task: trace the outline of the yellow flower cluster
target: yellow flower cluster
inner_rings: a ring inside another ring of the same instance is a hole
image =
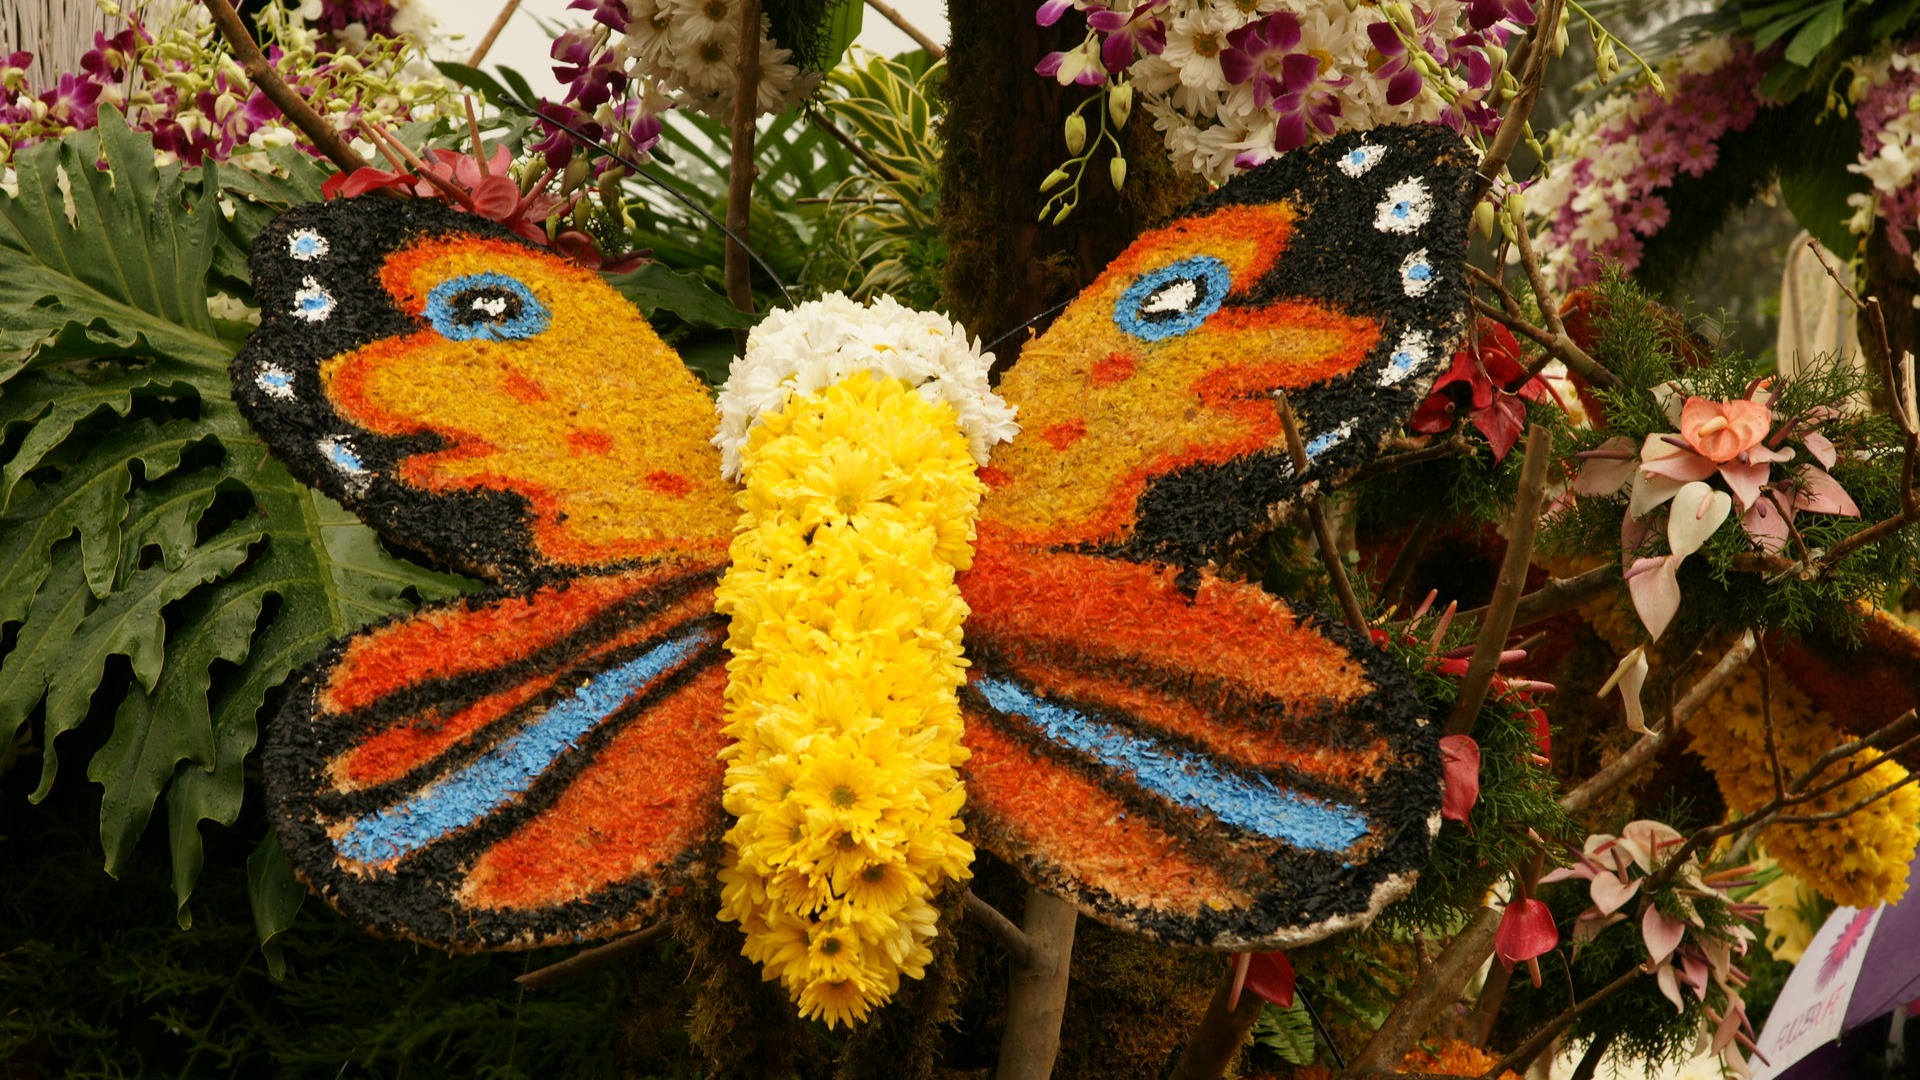
[[[721,918],[739,923],[746,935],[743,953],[784,984],[805,1016],[852,1024],[896,992],[901,977],[922,978],[937,924],[931,897],[943,880],[968,878],[973,852],[958,816],[966,797],[956,769],[967,757],[955,691],[965,680],[961,625],[967,612],[953,577],[968,566],[981,484],[952,406],[928,402],[898,379],[860,373],[761,417],[744,449],[740,522],[715,607],[730,616],[727,762],[724,807],[738,819],[727,834]]]
[[[1812,824],[1775,824],[1762,832],[1763,844],[1783,869],[1838,904],[1859,907],[1899,900],[1906,890],[1909,864],[1920,841],[1920,792],[1910,785],[1846,817]],[[1750,811],[1774,796],[1774,780],[1766,746],[1761,673],[1751,664],[1728,681],[1693,722],[1694,731],[1707,734],[1692,742],[1714,772],[1726,800],[1733,810]],[[1822,753],[1851,740],[1795,686],[1777,672],[1771,682],[1770,693],[1775,743],[1782,766],[1789,777],[1803,773]],[[1793,807],[1792,814],[1817,815],[1841,810],[1907,777],[1906,770],[1890,760],[1812,801]],[[1829,779],[1877,758],[1875,751],[1864,751],[1828,769]]]

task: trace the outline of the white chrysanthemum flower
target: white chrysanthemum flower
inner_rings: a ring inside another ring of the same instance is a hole
[[[816,301],[769,313],[749,334],[745,356],[735,360],[716,404],[722,422],[712,442],[722,450],[724,476],[737,479],[748,433],[760,417],[783,406],[790,397],[810,395],[861,371],[898,378],[916,387],[929,402],[945,401],[954,408],[975,462],[985,465],[994,444],[1009,441],[1018,431],[1014,409],[990,389],[988,373],[995,358],[946,315],[909,309],[887,295],[865,306],[837,292]]]

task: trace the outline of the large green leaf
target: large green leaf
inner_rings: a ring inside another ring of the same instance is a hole
[[[453,595],[468,583],[395,558],[353,516],[294,481],[247,428],[231,400],[226,368],[240,340],[206,313],[209,290],[228,283],[244,291],[245,246],[273,213],[313,196],[321,174],[297,155],[278,162],[277,175],[155,168],[151,143],[108,113],[99,129],[21,153],[19,196],[0,195],[0,349],[10,349],[0,384],[0,624],[17,624],[0,664],[0,745],[37,717],[44,757],[35,800],[51,792],[81,725],[100,723],[86,775],[101,787],[100,834],[109,873],[123,869],[164,795],[181,922],[203,859],[201,823],[232,824],[244,804],[244,765],[257,744],[259,712],[273,690],[328,641],[425,598]],[[60,200],[62,183],[74,193],[71,217]],[[216,195],[224,195],[230,216],[214,212]]]
[[[31,349],[38,360],[138,355],[163,356],[201,368],[222,369],[233,350],[208,315],[204,284],[220,230],[213,168],[188,175],[177,167],[156,168],[150,139],[130,131],[117,111],[104,109],[99,128],[29,148],[15,157],[19,195],[0,200],[0,350]]]

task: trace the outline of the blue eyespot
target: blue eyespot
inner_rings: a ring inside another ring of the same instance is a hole
[[[489,271],[452,278],[437,285],[429,294],[424,313],[437,332],[449,340],[522,340],[536,336],[547,328],[551,321],[551,313],[522,282],[506,275]]]
[[[1142,276],[1122,296],[1116,305],[1113,316],[1117,325],[1126,332],[1147,341],[1158,341],[1189,332],[1199,326],[1221,306],[1231,285],[1231,275],[1225,263],[1214,257],[1201,255],[1183,259]]]

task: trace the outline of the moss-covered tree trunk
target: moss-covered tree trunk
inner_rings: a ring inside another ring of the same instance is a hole
[[[950,6],[951,36],[941,179],[943,228],[951,253],[945,276],[945,305],[968,330],[990,341],[1071,296],[1090,281],[1143,228],[1164,219],[1204,189],[1198,181],[1176,178],[1167,164],[1161,140],[1143,111],[1138,109],[1123,134],[1129,166],[1125,191],[1114,192],[1103,159],[1086,172],[1079,209],[1061,226],[1039,223],[1040,183],[1067,155],[1063,133],[1064,118],[1093,91],[1037,76],[1033,68],[1047,53],[1076,46],[1085,30],[1083,19],[1071,12],[1051,29],[1035,25],[1036,0],[963,0]]]

